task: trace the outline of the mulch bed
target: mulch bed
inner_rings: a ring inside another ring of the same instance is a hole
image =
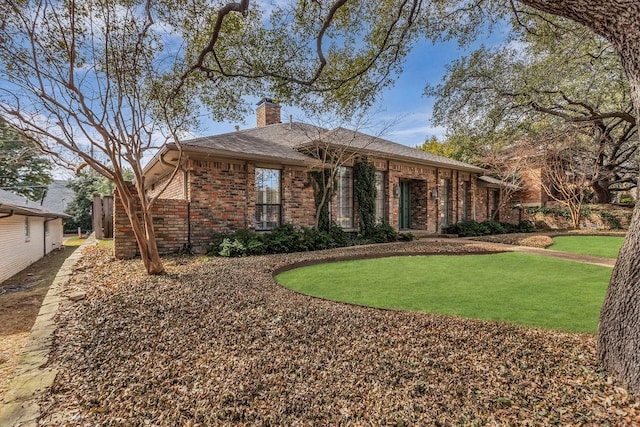
[[[42,403],[42,425],[301,425],[538,425],[633,424],[640,421],[639,400],[609,378],[597,365],[594,336],[567,334],[445,316],[365,308],[306,297],[276,285],[271,272],[288,264],[324,258],[392,252],[403,253],[430,252],[450,253],[491,251],[490,243],[420,242],[235,259],[179,257],[166,260],[167,275],[146,277],[139,261],[112,261],[104,248],[88,247],[67,292],[84,290],[86,299],[62,307],[51,366],[60,370],[51,393]]]

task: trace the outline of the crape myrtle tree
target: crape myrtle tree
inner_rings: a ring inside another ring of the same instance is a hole
[[[0,110],[5,118],[29,140],[70,168],[81,169],[87,165],[98,173],[114,182],[131,225],[146,269],[150,273],[162,272],[163,268],[157,249],[150,210],[154,200],[146,198],[142,164],[143,159],[154,145],[170,138],[178,138],[178,132],[190,118],[187,101],[178,95],[172,104],[167,103],[166,87],[172,56],[170,52],[163,53],[161,42],[162,28],[157,25],[150,3],[107,1],[7,0],[0,5]],[[133,169],[135,188],[130,187],[123,177],[125,168]]]
[[[337,105],[343,114],[371,104],[379,88],[389,83],[414,33],[413,21],[420,11],[418,2],[384,3],[338,1],[329,5],[294,1],[263,11],[260,2],[223,2],[203,0],[5,0],[0,5],[0,111],[6,120],[40,148],[75,169],[85,164],[114,183],[133,230],[145,268],[151,275],[165,271],[158,253],[151,210],[156,198],[147,198],[143,164],[160,144],[172,139],[175,143],[197,124],[197,115],[204,105],[215,119],[241,119],[250,105],[243,99],[268,93],[285,102],[292,102],[315,111],[326,110],[328,105]],[[126,168],[133,170],[133,187],[127,183],[122,173]],[[172,165],[175,176],[181,164],[181,155]],[[376,23],[364,23],[364,16],[378,16]]]
[[[318,230],[327,231],[331,228],[331,217],[329,211],[331,201],[336,194],[338,179],[350,179],[342,175],[345,171],[345,167],[354,166],[352,179],[356,180],[355,169],[358,163],[368,164],[366,160],[366,150],[389,129],[390,123],[375,122],[378,125],[374,135],[370,134],[374,123],[374,116],[367,110],[361,109],[350,114],[351,119],[347,124],[339,117],[325,116],[314,119],[319,124],[312,126],[302,125],[299,129],[304,135],[306,141],[302,142],[299,150],[317,160],[310,170],[311,182],[314,188],[315,207],[314,218],[314,228]],[[359,226],[366,227],[365,234],[371,231],[368,225],[369,221],[361,221]],[[291,126],[300,126],[295,123]],[[364,210],[358,210],[362,214]]]

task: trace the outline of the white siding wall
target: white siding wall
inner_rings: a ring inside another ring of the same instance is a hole
[[[16,215],[6,218],[0,218],[0,282],[4,281],[44,256],[44,218],[40,217],[28,217],[30,229],[30,237],[26,239],[25,232],[25,216],[20,215]]]
[[[50,220],[47,223],[48,231],[46,234],[46,243],[47,253],[49,253],[53,250],[62,248],[63,238],[63,227],[61,217],[56,219]]]

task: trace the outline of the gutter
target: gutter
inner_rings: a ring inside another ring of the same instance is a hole
[[[310,157],[307,159],[295,159],[263,154],[249,154],[228,150],[219,150],[203,147],[185,146],[184,144],[182,147],[183,152],[188,153],[203,154],[209,157],[215,157],[217,156],[225,158],[247,160],[254,160],[266,162],[270,161],[293,166],[311,166],[322,165],[319,161]],[[174,149],[175,144],[167,144],[168,149]],[[305,155],[294,149],[292,151],[306,157]]]
[[[8,214],[0,216],[0,219],[5,218],[12,217],[14,214],[14,210],[10,210]]]
[[[459,170],[478,174],[487,172],[488,170],[471,165],[465,164],[460,165],[428,160],[385,152],[367,148],[360,148],[353,146],[343,146],[341,147],[345,147],[350,151],[384,158],[390,160],[404,161],[404,162],[445,169],[455,170]],[[306,143],[296,146],[295,149],[299,152],[312,146],[313,143]]]

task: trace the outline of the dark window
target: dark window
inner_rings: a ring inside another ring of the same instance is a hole
[[[441,226],[444,228],[448,227],[451,223],[452,213],[452,202],[451,198],[452,194],[452,189],[451,180],[447,178],[442,179],[442,203]]]
[[[281,224],[281,201],[280,178],[280,170],[270,169],[256,168],[255,173],[256,199],[256,229],[261,230],[270,230]]]
[[[500,189],[490,189],[490,202],[489,219],[493,220],[498,221],[500,220],[499,216],[500,200]]]
[[[337,225],[343,228],[348,229],[353,228],[353,173],[352,168],[346,167],[338,167],[336,178],[337,183],[336,196]]]
[[[471,181],[463,181],[462,189],[463,193],[462,202],[463,203],[462,208],[462,220],[472,220],[472,204]]]
[[[382,223],[386,221],[386,205],[385,201],[386,197],[385,189],[386,185],[385,173],[381,171],[376,171],[375,175],[376,183],[376,198],[375,203],[376,217],[376,221],[378,224]]]

